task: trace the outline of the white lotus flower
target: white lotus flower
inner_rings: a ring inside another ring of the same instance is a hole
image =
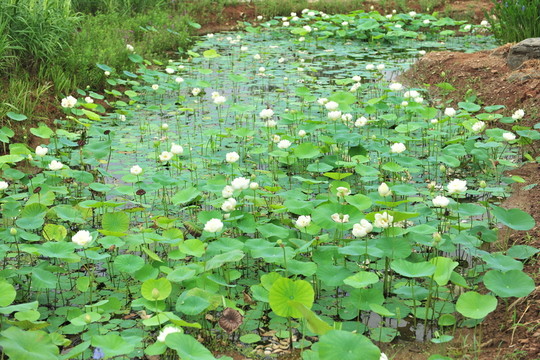
[[[346,187],[337,187],[336,192],[337,190],[337,194],[335,194],[339,197],[343,197],[347,196],[351,194],[351,190]]]
[[[265,126],[269,128],[275,128],[277,125],[277,121],[270,119],[265,122]]]
[[[406,146],[402,143],[394,143],[391,147],[391,153],[396,153],[398,154],[403,152],[406,150]]]
[[[231,183],[232,188],[235,190],[244,190],[248,188],[250,183],[250,180],[246,178],[242,177],[237,177],[239,178],[235,178]]]
[[[484,129],[485,125],[486,124],[482,121],[478,121],[472,125],[472,130],[475,132],[480,132]]]
[[[191,92],[193,96],[196,96],[200,94],[201,90],[200,88],[193,88]]]
[[[454,179],[455,180],[450,181],[447,187],[449,194],[457,194],[464,193],[467,189],[467,185],[466,187],[467,182],[466,180]]]
[[[290,147],[292,143],[288,140],[281,140],[277,145],[278,148],[282,149],[286,149]]]
[[[232,198],[227,198],[224,202],[221,207],[222,210],[226,212],[230,212],[234,210],[237,204],[237,202],[234,198],[230,197]]]
[[[59,161],[55,160],[52,160],[48,166],[50,170],[55,171],[62,169],[64,165]]]
[[[175,80],[175,82],[180,84],[180,83],[184,82],[184,79],[181,77],[176,77]]]
[[[448,206],[450,201],[447,197],[441,196],[440,195],[432,199],[432,202],[435,207],[446,207]]]
[[[451,117],[455,116],[456,115],[456,111],[455,109],[450,107],[451,108],[446,108],[444,112],[445,115]]]
[[[355,122],[355,127],[362,127],[366,125],[368,121],[367,118],[363,117],[358,118]]]
[[[127,50],[131,52],[134,52],[134,47],[132,45],[128,44],[127,43],[126,48]]]
[[[266,108],[268,109],[263,109],[259,114],[259,116],[263,119],[267,119],[271,118],[274,114],[274,111],[272,109]]]
[[[9,183],[8,183],[5,181],[0,181],[0,191],[4,191],[5,190],[9,187]]]
[[[299,130],[298,132],[298,136],[302,138],[306,136],[307,134],[305,130]]]
[[[328,118],[331,120],[335,121],[341,118],[342,113],[340,112],[342,111],[330,111],[328,114]]]
[[[45,156],[48,152],[48,148],[47,147],[37,146],[35,150],[35,154],[40,157],[41,157]]]
[[[358,223],[353,225],[353,227],[352,234],[356,237],[363,237],[373,230],[373,226],[370,222],[365,219],[363,219]]]
[[[224,225],[222,221],[221,220],[216,218],[213,218],[211,219],[205,223],[204,230],[205,231],[212,233],[216,233],[221,231],[222,230]]]
[[[318,104],[320,105],[324,105],[328,103],[328,99],[326,98],[319,98],[317,101]]]
[[[338,109],[339,108],[339,104],[337,102],[333,101],[330,101],[325,103],[325,106],[328,111],[334,111]]]
[[[174,143],[171,145],[171,149],[170,152],[175,155],[182,155],[184,151],[183,147],[180,145]]]
[[[525,113],[523,109],[519,109],[517,110],[516,110],[512,116],[512,117],[514,120],[518,120],[524,117]]]
[[[370,71],[375,69],[375,65],[371,64],[367,64],[365,67],[366,70]]]
[[[249,186],[250,189],[253,190],[257,190],[259,188],[259,184],[256,182],[251,182]]]
[[[226,102],[226,97],[220,95],[216,97],[213,100],[213,101],[216,105],[220,105]]]
[[[139,165],[135,165],[131,167],[130,172],[132,175],[136,175],[136,176],[140,175],[143,171],[143,170]]]
[[[392,191],[391,190],[385,182],[382,182],[378,188],[378,192],[380,196],[385,197],[392,195]]]
[[[164,151],[159,155],[159,160],[163,162],[165,162],[171,160],[173,156],[173,154],[172,152]]]
[[[77,103],[77,99],[72,96],[68,96],[68,97],[62,99],[61,102],[61,106],[65,108],[73,108]]]
[[[239,154],[236,152],[229,152],[231,153],[227,153],[225,159],[227,163],[233,163],[237,162],[240,158]]]
[[[336,222],[339,223],[348,223],[349,221],[349,217],[351,217],[347,214],[343,214],[335,213],[331,215],[331,219]]]
[[[381,71],[385,69],[385,64],[378,64],[377,66],[377,70]]]
[[[159,85],[158,84],[154,84],[150,87],[154,90],[158,90],[159,89]]]
[[[400,83],[393,83],[389,85],[389,89],[393,91],[399,91],[403,89],[403,85]]]
[[[172,326],[165,326],[160,332],[157,338],[157,341],[161,342],[165,342],[167,335],[178,332],[182,333],[183,331],[182,329]],[[207,34],[210,35],[212,34]]]
[[[512,141],[516,139],[516,135],[511,132],[506,132],[502,134],[503,139],[506,141]]]
[[[304,228],[309,226],[311,222],[311,217],[309,216],[302,215],[300,216],[299,216],[295,223],[297,228]]]
[[[72,238],[72,242],[80,246],[85,246],[91,242],[92,241],[92,237],[89,231],[85,230],[79,230]]]
[[[256,60],[260,60],[261,58],[260,54],[256,54],[252,56],[254,57],[253,58]]]
[[[233,196],[233,194],[234,190],[232,186],[228,185],[227,185],[223,188],[222,193],[222,197],[225,198],[229,198]]]
[[[381,228],[387,228],[392,224],[393,220],[393,216],[392,216],[386,212],[381,213],[376,213],[375,216],[374,226]]]

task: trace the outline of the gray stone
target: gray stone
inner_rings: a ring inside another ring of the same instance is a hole
[[[508,66],[512,69],[516,69],[524,62],[531,59],[540,59],[540,38],[528,38],[511,47],[507,58],[507,62]]]

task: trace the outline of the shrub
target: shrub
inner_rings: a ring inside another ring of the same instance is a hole
[[[536,37],[540,37],[540,1],[536,0],[492,0],[494,4],[493,8],[490,12],[488,17],[495,36],[503,43],[512,42],[518,42],[527,38]]]

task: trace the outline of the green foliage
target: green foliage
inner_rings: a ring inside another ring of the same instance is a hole
[[[528,38],[540,37],[540,2],[533,0],[492,0],[493,6],[489,13],[488,19],[492,30],[495,36],[501,43],[518,42]]]

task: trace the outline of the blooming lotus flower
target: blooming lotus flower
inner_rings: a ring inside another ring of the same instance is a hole
[[[220,105],[226,102],[226,97],[220,95],[220,96],[215,97],[213,100],[213,101],[216,105]]]
[[[385,353],[381,353],[380,359],[378,360],[388,360],[388,358],[386,354]]]
[[[356,75],[352,77],[352,80],[356,82],[360,82],[362,80],[361,76]]]
[[[411,91],[406,91],[403,96],[409,98],[415,98],[420,96],[420,94],[415,90],[409,90]]]
[[[455,180],[450,181],[448,185],[447,186],[448,192],[451,194],[457,194],[464,193],[467,189],[467,181],[458,179],[453,179]]]
[[[430,20],[429,19],[425,19],[424,21],[423,19],[423,24],[426,25],[430,24]]]
[[[128,44],[127,43],[126,48],[127,50],[131,52],[134,52],[134,47],[132,45]]]
[[[169,129],[169,125],[167,123],[163,123],[161,126],[161,129],[165,131]]]
[[[275,128],[277,125],[277,121],[270,119],[265,122],[265,126],[269,128]]]
[[[432,199],[433,206],[434,205],[436,207],[447,207],[449,204],[450,200],[447,198],[443,196],[438,196]]]
[[[418,14],[414,11],[410,11],[409,14],[409,16],[414,17]]]
[[[150,87],[154,90],[158,90],[159,89],[159,85],[158,84],[154,84]]]
[[[234,163],[238,161],[240,157],[238,153],[236,152],[229,152],[231,153],[227,153],[225,158],[227,163]]]
[[[455,109],[450,107],[451,108],[446,108],[444,112],[445,115],[451,117],[455,116],[456,115],[456,111]]]
[[[200,94],[201,90],[200,88],[193,88],[191,92],[193,96],[196,96]]]
[[[337,187],[336,192],[337,190],[337,194],[335,194],[339,197],[343,197],[347,196],[351,194],[351,190],[346,187]]]
[[[388,186],[385,182],[382,182],[378,188],[378,192],[380,196],[385,197],[392,195],[392,192]]]
[[[478,121],[472,125],[472,130],[475,132],[480,132],[484,129],[485,125],[486,124],[482,121]]]
[[[231,183],[232,188],[235,190],[244,190],[248,188],[250,183],[250,180],[246,178],[242,177],[237,177],[239,178],[235,178]]]
[[[367,118],[363,117],[358,118],[355,122],[354,126],[357,127],[362,127],[366,125],[368,121]]]
[[[386,212],[381,213],[376,213],[375,215],[375,219],[374,226],[381,228],[387,228],[392,224],[393,220],[393,216],[392,216]]]
[[[328,118],[331,120],[335,121],[341,118],[342,113],[340,112],[342,111],[330,111],[328,114]]]
[[[377,66],[377,70],[381,71],[385,69],[385,64],[378,64]]]
[[[281,139],[281,137],[279,135],[275,134],[274,136],[273,134],[272,141],[275,143],[279,143]]]
[[[361,83],[360,82],[356,82],[356,83],[352,85],[349,91],[351,92],[355,92],[361,87]]]
[[[94,101],[91,97],[87,96],[86,98],[85,96],[85,102],[90,104],[93,103],[94,103]]]
[[[221,231],[222,230],[224,225],[222,221],[221,220],[216,218],[213,218],[211,219],[205,223],[204,230],[205,231],[212,233],[216,233]]]
[[[62,169],[64,165],[59,161],[55,160],[52,160],[50,164],[48,166],[50,170],[55,171]]]
[[[516,139],[516,135],[510,132],[506,132],[502,134],[503,139],[506,141],[512,141]]]
[[[271,118],[274,114],[274,111],[272,109],[266,108],[268,109],[263,109],[259,114],[259,116],[263,119],[267,119]]]
[[[406,146],[402,143],[394,143],[391,147],[391,153],[396,153],[398,154],[403,152],[406,150]]]
[[[353,227],[352,234],[356,237],[363,237],[373,230],[373,225],[366,220],[367,219],[362,219],[360,223],[354,224]]]
[[[335,213],[331,215],[331,219],[336,222],[339,223],[348,223],[349,221],[349,217],[351,217],[347,214],[343,214]]]
[[[325,106],[328,111],[334,111],[338,109],[339,108],[339,104],[338,103],[333,101],[328,101],[330,102],[325,103]]]
[[[298,136],[302,138],[306,136],[307,134],[305,130],[299,130],[298,132]]]
[[[347,121],[352,121],[352,116],[353,118],[352,114],[348,113],[341,115],[341,117],[342,121],[349,122]]]
[[[249,186],[250,189],[253,190],[257,190],[259,188],[259,184],[256,182],[251,182]]]
[[[132,175],[136,175],[136,176],[140,175],[143,171],[143,170],[139,165],[135,165],[131,167],[130,172]]]
[[[514,120],[518,120],[524,117],[525,113],[524,110],[520,109],[516,110],[512,116],[512,117]]]
[[[485,27],[489,27],[490,25],[488,21],[486,20],[482,20],[480,24],[481,26]]]
[[[175,69],[171,68],[166,68],[165,70],[167,74],[173,74],[175,71]]]
[[[320,105],[324,105],[328,103],[328,99],[326,98],[319,98],[317,101],[318,104]]]
[[[180,145],[174,143],[171,145],[171,149],[170,152],[175,155],[182,155],[184,151],[183,147]]]
[[[260,54],[256,54],[252,56],[254,57],[253,58],[256,60],[260,60],[261,58]]]
[[[463,29],[465,31],[470,31],[472,26],[469,24],[468,24],[464,26]]]
[[[173,156],[173,154],[172,152],[164,151],[159,155],[159,160],[163,162],[165,162],[171,160]]]
[[[375,65],[371,64],[367,64],[365,67],[366,70],[370,71],[375,69]]]
[[[282,149],[286,149],[290,147],[292,143],[288,140],[281,140],[277,145],[278,148]]]
[[[181,77],[176,77],[175,80],[176,83],[180,83],[184,82],[184,79]]]
[[[424,50],[420,50],[418,51],[419,55],[423,55],[422,56],[426,54],[426,51]]]
[[[79,230],[72,238],[72,242],[80,246],[85,246],[91,242],[92,241],[92,237],[89,231],[85,230]]]
[[[0,181],[0,191],[4,191],[5,190],[9,187],[9,183],[8,183],[5,181]]]
[[[165,326],[160,332],[157,338],[157,341],[162,342],[164,343],[168,335],[174,333],[181,333],[184,331],[180,328],[176,327],[168,325],[169,326]]]
[[[122,114],[119,115],[119,120],[123,122],[127,121],[126,120],[126,116]]]
[[[303,29],[308,32],[311,32],[312,30],[311,26],[307,25],[303,26]]]
[[[41,157],[45,156],[48,152],[48,148],[47,147],[37,146],[35,150],[35,154],[40,157]]]
[[[403,85],[400,83],[393,83],[389,85],[389,89],[393,91],[399,91],[403,89]]]
[[[233,194],[234,190],[232,186],[228,185],[227,185],[223,188],[222,193],[222,197],[225,198],[229,198],[233,196]]]
[[[68,97],[62,99],[61,102],[61,106],[65,108],[73,108],[77,103],[77,99],[72,96],[68,96]]]
[[[226,212],[230,212],[234,210],[237,204],[237,201],[233,198],[232,197],[225,200],[221,207],[222,210]]]
[[[295,223],[297,228],[304,228],[309,226],[311,222],[311,218],[310,216],[306,216],[303,215],[299,216]]]

